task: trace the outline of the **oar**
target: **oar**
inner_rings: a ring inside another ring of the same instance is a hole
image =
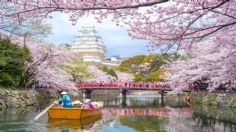
[[[36,116],[35,116],[33,120],[32,119],[33,122],[36,121],[43,115],[52,107],[56,104],[54,103],[53,103],[48,107],[46,108]]]

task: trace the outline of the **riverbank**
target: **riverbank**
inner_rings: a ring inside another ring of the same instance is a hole
[[[36,90],[16,90],[0,89],[0,111],[1,109],[10,108],[19,108],[29,106],[41,106],[46,105],[53,101],[54,100],[58,99],[60,95],[58,91],[59,90],[53,90],[53,89],[34,91]],[[95,100],[110,100],[119,96],[119,91],[100,90],[96,90],[92,92],[92,99]],[[82,91],[76,89],[72,89],[67,91],[70,96],[72,100],[82,100]]]
[[[198,104],[206,105],[221,106],[236,107],[236,94],[234,93],[216,93],[200,92],[194,92],[190,94],[190,103],[193,105],[200,105]]]
[[[59,95],[58,95],[57,91],[49,90],[40,91],[30,90],[14,90],[0,89],[0,107],[1,109],[8,108],[16,108],[28,106],[39,106],[43,104],[46,104],[50,102],[50,99],[53,99],[58,98]]]

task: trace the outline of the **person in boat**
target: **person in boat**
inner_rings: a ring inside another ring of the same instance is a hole
[[[90,99],[85,99],[84,104],[83,103],[82,108],[91,109],[95,109],[96,108],[94,104],[93,105]]]
[[[62,93],[61,91],[61,96],[59,100],[59,104],[63,104],[63,107],[67,107],[68,108],[72,107],[72,102],[68,94],[66,93],[68,92],[63,91]]]

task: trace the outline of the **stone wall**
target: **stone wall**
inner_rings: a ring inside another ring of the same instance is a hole
[[[28,106],[40,106],[49,104],[53,100],[54,100],[58,99],[60,95],[57,90],[42,90],[38,91],[32,90],[12,90],[0,89],[0,109],[9,108],[16,108]],[[80,98],[78,96],[82,95],[78,93],[75,92],[77,91],[69,91],[68,93],[70,94],[72,99]]]
[[[192,92],[190,96],[190,100],[191,104],[195,105],[196,104],[210,105],[219,106],[225,106],[236,107],[236,94],[234,93],[216,93],[200,92]]]
[[[0,89],[0,109],[11,108],[16,108],[28,106],[43,106],[48,104],[54,100],[58,99],[60,95],[57,90],[42,90],[38,91],[32,90],[12,90]],[[110,90],[94,90],[92,93],[92,100],[95,100],[104,101],[116,98],[119,94],[119,90],[114,90],[116,91]],[[78,99],[82,101],[82,91],[74,89],[67,91],[70,96],[72,100],[78,100]]]

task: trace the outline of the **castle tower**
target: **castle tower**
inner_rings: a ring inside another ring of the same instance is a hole
[[[75,39],[73,43],[72,48],[73,51],[78,53],[82,55],[84,60],[85,61],[89,62],[93,62],[102,63],[102,61],[104,57],[106,51],[101,37],[97,35],[97,30],[96,32],[95,27],[82,27],[81,30],[79,30],[78,34]]]

